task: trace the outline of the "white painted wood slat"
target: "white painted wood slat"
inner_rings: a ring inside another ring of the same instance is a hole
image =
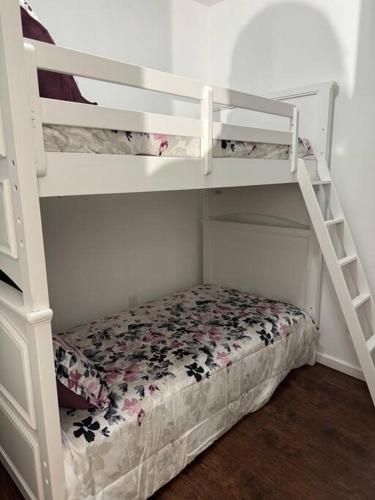
[[[45,43],[25,38],[25,41],[35,46],[37,53],[38,68],[93,79],[169,94],[197,99],[201,99],[203,92],[203,84],[198,81],[169,73],[122,62]]]
[[[42,114],[42,120],[44,124],[49,124],[80,127],[142,132],[195,137],[201,137],[201,124],[200,120],[184,117],[180,117],[168,115],[152,113],[146,113],[95,106],[87,104],[77,103],[41,98]]]

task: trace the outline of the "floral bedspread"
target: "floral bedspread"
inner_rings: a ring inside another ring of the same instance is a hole
[[[95,440],[95,430],[108,437],[114,424],[134,417],[141,426],[145,413],[144,400],[155,397],[158,392],[168,393],[176,387],[176,380],[190,384],[209,377],[214,370],[231,365],[233,358],[237,358],[244,347],[272,344],[288,334],[291,326],[308,315],[295,306],[260,298],[231,289],[209,286],[200,286],[184,292],[175,294],[160,301],[152,302],[135,309],[101,319],[61,334],[99,368],[110,391],[111,406],[102,413],[92,412],[99,421],[94,427],[85,424],[94,421],[90,416],[84,421],[74,423],[74,436],[80,439],[82,435],[87,441]]]
[[[200,157],[200,138],[196,138],[174,135],[153,134],[127,131],[120,131],[48,125],[43,126],[45,149],[50,152],[60,152],[83,153],[133,155],[140,155],[174,157],[196,158]],[[213,140],[213,157],[231,157],[261,159],[288,159],[290,154],[290,147],[286,145],[270,144],[230,140]],[[299,157],[313,156],[311,144],[307,139],[299,139]]]
[[[128,473],[155,450],[176,440],[179,432],[183,434],[190,424],[181,417],[171,424],[176,417],[176,412],[195,422],[197,411],[205,413],[204,403],[211,409],[227,390],[211,380],[216,374],[233,373],[237,378],[238,363],[245,359],[251,360],[253,355],[268,351],[269,347],[280,345],[280,350],[273,353],[285,366],[281,376],[274,380],[263,361],[256,360],[256,374],[266,381],[269,376],[274,388],[290,369],[311,360],[315,352],[316,330],[311,319],[297,307],[283,303],[260,298],[240,291],[213,285],[202,285],[115,315],[111,315],[61,334],[71,345],[79,349],[102,372],[109,389],[110,406],[103,410],[61,410],[62,431],[66,448],[69,477],[80,478],[77,486],[83,482],[94,492],[113,480],[99,480],[106,466],[105,453],[115,453],[108,463],[119,460],[120,448],[115,451],[123,439],[122,451],[127,444],[127,454],[132,453],[117,475]],[[212,404],[197,402],[193,398],[202,398],[205,390],[219,390]],[[188,403],[192,413],[188,415],[181,405],[181,397],[185,399],[188,389],[193,391]],[[290,334],[294,339],[293,349],[287,345]],[[162,406],[165,417],[155,416]],[[245,391],[245,385],[241,382],[241,391]],[[176,431],[177,437],[168,436]],[[274,389],[267,393],[268,399]],[[96,476],[96,467],[101,473]],[[109,468],[106,474],[112,476]],[[236,387],[233,394],[240,390]],[[67,498],[79,498],[73,495]]]

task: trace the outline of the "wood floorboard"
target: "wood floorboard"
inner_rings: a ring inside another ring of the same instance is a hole
[[[281,499],[291,500],[375,500],[375,412],[365,383],[318,364],[313,367],[304,367],[291,373],[281,385],[267,405],[257,412],[247,416],[197,458],[178,476],[153,496],[153,500],[265,500]],[[18,500],[22,498],[7,473],[0,465],[0,500]]]

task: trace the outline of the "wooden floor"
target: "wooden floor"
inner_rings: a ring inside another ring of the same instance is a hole
[[[241,499],[268,500],[277,499],[300,500],[348,499],[375,500],[375,411],[364,383],[320,365],[300,369],[290,374],[277,391],[269,404],[259,411],[246,417],[218,441],[202,454],[175,479],[156,494],[153,500],[224,500]],[[0,465],[0,500],[17,500],[21,498],[9,477]]]

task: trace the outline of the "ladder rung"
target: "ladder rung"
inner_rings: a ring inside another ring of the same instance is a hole
[[[371,353],[375,348],[375,334],[373,334],[367,341],[367,345],[370,352]]]
[[[358,258],[358,256],[356,255],[350,255],[342,258],[338,261],[340,266],[343,267],[357,260]]]
[[[360,294],[352,300],[353,306],[356,309],[360,307],[363,304],[371,298],[369,297],[371,297],[369,293],[362,293]]]
[[[328,185],[332,183],[333,182],[329,179],[325,179],[327,180],[319,179],[321,180],[313,181],[312,180],[312,184],[315,185],[319,186],[320,185]]]
[[[328,227],[329,226],[337,224],[345,222],[344,221],[344,217],[339,217],[337,218],[325,221],[325,223]]]

